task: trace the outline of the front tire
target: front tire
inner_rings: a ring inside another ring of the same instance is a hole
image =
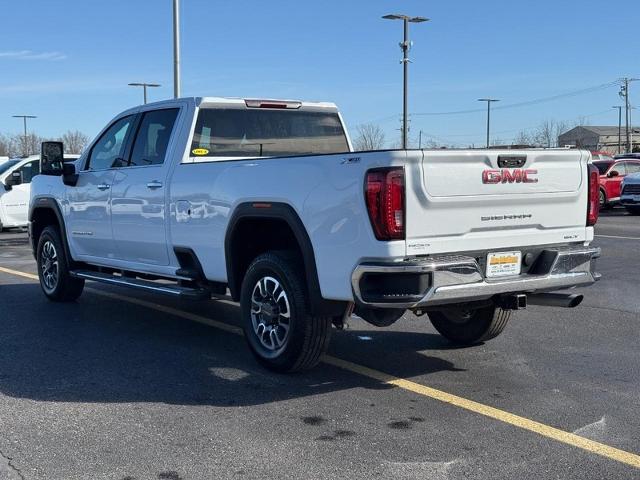
[[[304,279],[302,262],[294,255],[288,252],[274,251],[260,255],[250,265],[243,280],[241,294],[241,306],[243,329],[248,345],[259,363],[271,370],[282,372],[290,372],[306,370],[317,365],[328,346],[332,328],[332,317],[313,316],[309,308],[310,303]]]
[[[451,308],[445,310],[429,312],[428,317],[435,328],[440,334],[451,342],[458,345],[472,345],[486,341],[496,337],[504,330],[511,316],[511,311],[491,306],[470,310]]]
[[[85,284],[84,280],[75,278],[70,275],[68,266],[68,262],[58,229],[52,226],[48,226],[43,231],[39,237],[37,250],[37,257],[38,274],[41,287],[44,293],[50,301],[63,302],[68,302],[75,301],[82,293]]]
[[[600,209],[603,210],[608,208],[609,206],[607,202],[606,193],[603,191],[605,190],[600,189],[599,193],[599,197]]]

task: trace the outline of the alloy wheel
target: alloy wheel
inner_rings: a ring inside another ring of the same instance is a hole
[[[279,281],[270,276],[264,276],[254,286],[251,297],[251,319],[254,332],[263,348],[271,353],[276,354],[284,348],[288,342],[291,324],[291,313],[289,301],[286,291]]]

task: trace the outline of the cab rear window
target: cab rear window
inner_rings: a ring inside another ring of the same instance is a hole
[[[338,114],[334,112],[314,112],[294,110],[244,109],[200,109],[191,148],[191,157],[224,157],[228,158],[286,156],[339,153],[348,151],[348,144]]]

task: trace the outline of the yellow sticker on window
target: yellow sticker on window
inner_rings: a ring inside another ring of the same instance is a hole
[[[192,150],[192,154],[198,156],[207,155],[209,152],[209,150],[204,148],[197,148]]]

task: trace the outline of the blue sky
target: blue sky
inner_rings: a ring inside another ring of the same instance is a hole
[[[575,0],[497,1],[339,0],[305,1],[279,0],[182,0],[182,94],[285,98],[334,101],[339,105],[352,132],[360,123],[379,123],[385,130],[389,144],[397,140],[401,107],[402,72],[400,58],[401,23],[379,19],[386,12],[428,16],[432,21],[412,26],[410,89],[411,135],[423,129],[424,137],[463,146],[484,143],[485,115],[483,111],[457,115],[417,115],[421,113],[456,111],[483,108],[475,99],[488,96],[502,99],[501,106],[606,84],[622,76],[640,76],[639,42],[640,4],[637,0],[583,1]],[[40,135],[54,136],[75,128],[93,137],[115,113],[142,102],[142,92],[126,85],[134,81],[159,82],[163,87],[149,91],[150,100],[172,97],[172,59],[171,0],[4,0],[0,42],[0,133],[20,133],[21,121],[10,117],[14,114],[39,115],[29,126]],[[617,85],[586,94],[520,108],[496,109],[492,115],[492,136],[510,140],[519,130],[533,127],[546,119],[573,121],[583,116],[591,125],[617,124]],[[640,81],[631,88],[632,103],[640,106]]]

